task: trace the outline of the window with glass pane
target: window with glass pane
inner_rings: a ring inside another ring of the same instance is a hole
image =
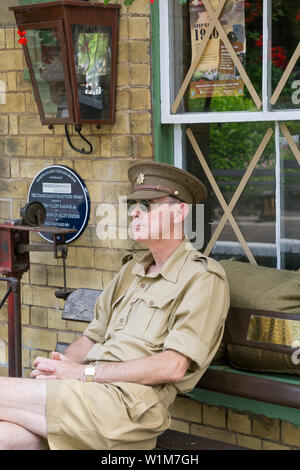
[[[258,108],[232,59],[226,46],[220,36],[218,29],[214,27],[207,45],[195,70],[189,86],[186,91],[178,112],[251,111],[257,111]],[[252,3],[242,0],[227,0],[219,18],[220,23],[228,39],[237,55],[258,95],[261,97],[262,89],[262,53],[261,49],[262,39],[262,0],[254,8]],[[202,1],[196,0],[189,0],[183,7],[170,0],[169,4],[170,12],[170,48],[171,54],[170,65],[174,70],[174,81],[171,88],[171,102],[173,103],[193,59],[206,34],[209,23],[209,16]],[[211,0],[211,5],[215,10],[219,4],[218,0]]]
[[[275,143],[272,136],[256,166],[232,213],[248,245],[258,264],[268,266],[276,266],[275,211]],[[269,123],[219,123],[215,124],[190,126],[201,150],[206,158],[218,186],[227,204],[229,204],[241,180],[268,128],[275,126]],[[187,140],[186,168],[201,179],[205,181],[209,194],[205,204],[205,225],[206,229],[204,250],[224,214],[223,210],[210,184],[205,175],[194,151]],[[214,247],[211,255],[217,259],[225,259],[233,257],[238,260],[249,261],[233,230],[228,219]]]
[[[272,42],[270,62],[271,62],[272,80],[272,94],[273,94],[279,81],[294,53],[300,41],[300,9],[299,0],[273,0],[272,5]],[[288,79],[276,102],[271,109],[300,109],[300,58],[298,57],[295,64],[292,69]]]
[[[109,119],[110,101],[110,81],[111,59],[111,27],[102,26],[80,25],[73,25],[72,28],[76,73],[81,119]]]
[[[57,28],[45,28],[38,30],[27,30],[26,35],[28,39],[27,47],[29,52],[35,76],[40,97],[43,107],[45,118],[65,118],[69,117],[69,112],[67,103],[65,81],[59,37]]]

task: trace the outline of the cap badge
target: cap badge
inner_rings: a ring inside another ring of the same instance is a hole
[[[137,184],[139,185],[143,183],[144,181],[145,176],[144,175],[143,173],[140,173],[137,178],[136,183]]]

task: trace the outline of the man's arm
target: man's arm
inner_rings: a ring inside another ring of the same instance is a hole
[[[83,363],[83,361],[86,355],[91,348],[95,343],[93,340],[84,335],[80,336],[77,340],[70,344],[64,353],[64,357],[65,356],[69,359],[78,363]]]
[[[93,379],[94,382],[102,383],[117,382],[129,382],[138,383],[146,385],[153,385],[162,383],[177,382],[182,379],[190,363],[190,359],[177,351],[171,350],[167,350],[145,358],[121,362],[100,362],[96,367],[96,373]],[[85,380],[84,371],[86,365],[74,361],[67,357],[60,355],[60,360],[41,357],[36,358],[33,365],[37,368],[32,372],[31,377],[38,379],[70,379]]]

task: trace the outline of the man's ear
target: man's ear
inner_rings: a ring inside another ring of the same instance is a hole
[[[180,203],[175,205],[174,218],[174,223],[179,223],[183,221],[187,216],[189,212],[189,205],[186,203],[182,202]]]

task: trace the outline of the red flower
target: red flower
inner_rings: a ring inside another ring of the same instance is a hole
[[[262,35],[260,35],[258,40],[257,38],[255,41],[256,46],[258,47],[262,47],[263,46]]]
[[[18,33],[20,36],[20,38],[18,42],[23,45],[27,45],[26,44],[28,41],[26,37],[25,38],[26,32],[27,31],[18,31]]]

